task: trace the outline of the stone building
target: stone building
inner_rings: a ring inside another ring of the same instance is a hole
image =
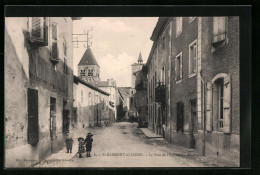
[[[118,93],[119,91],[120,96],[122,96],[121,100],[123,100],[123,110],[125,114],[125,116],[120,116],[126,119],[129,119],[129,117],[130,113],[129,115],[130,109],[134,108],[131,106],[135,104],[134,103],[133,98],[131,98],[132,96],[132,92],[133,92],[131,87],[117,87]]]
[[[77,18],[27,17],[21,17],[19,18],[5,18],[5,115],[5,163],[6,167],[29,167],[35,164],[61,149],[65,145],[64,138],[65,134],[71,127],[71,119],[73,104],[73,72],[72,67],[73,63],[72,30],[72,21]]]
[[[240,73],[239,64],[240,57],[239,42],[239,17],[231,16],[226,16],[222,17],[209,17],[197,18],[198,22],[198,41],[199,45],[198,50],[198,59],[197,94],[197,111],[198,132],[196,138],[196,150],[203,154],[217,157],[235,163],[239,166],[240,148],[240,81],[239,77]]]
[[[132,72],[131,77],[132,75],[131,82],[131,86],[130,99],[129,97],[130,101],[130,104],[129,115],[135,117],[137,116],[137,109],[135,107],[134,100],[135,102],[134,95],[136,92],[135,85],[136,87],[136,77],[135,73],[141,70],[144,64],[143,63],[141,52],[140,53],[138,57],[137,61],[138,62],[131,65],[132,69]]]
[[[94,126],[100,126],[102,125],[110,122],[109,111],[109,96],[110,94],[87,82],[76,76],[74,76],[73,92],[74,94],[74,106],[73,104],[74,110],[73,123],[77,129],[83,129],[83,128],[87,129]]]
[[[101,81],[100,74],[100,67],[89,45],[88,46],[80,61],[78,65],[78,77],[82,80],[87,83],[89,83],[96,87],[98,89],[102,90],[107,93],[111,95],[109,95],[109,100],[107,104],[107,105],[110,110],[109,115],[111,119],[110,122],[115,122],[117,110],[116,109],[116,83],[117,82],[112,79],[108,79],[107,81]]]
[[[135,77],[136,75],[135,82],[135,87],[134,102],[135,108],[137,112],[137,116],[139,125],[139,127],[147,127],[148,123],[147,114],[148,110],[147,105],[147,67],[148,66],[144,65],[141,70],[134,73]]]
[[[100,81],[96,82],[96,84],[95,85],[102,90],[110,94],[109,97],[109,105],[108,105],[111,110],[112,113],[114,113],[114,117],[112,122],[116,122],[115,121],[117,117],[117,113],[116,104],[117,98],[116,81],[111,78],[112,79],[107,79],[107,81]]]
[[[221,159],[225,159],[239,164],[239,151],[240,147],[239,142],[240,138],[239,127],[240,124],[239,103],[239,17],[183,17],[159,18],[150,40],[154,41],[147,63],[148,69],[148,114],[149,128],[155,132],[164,136],[169,142],[189,148],[193,148],[203,155],[215,156]]]
[[[171,117],[170,104],[172,103],[170,97],[170,87],[171,89],[170,83],[171,79],[170,72],[171,68],[172,34],[172,22],[167,18],[159,18],[156,26],[152,34],[151,39],[154,42],[149,55],[147,63],[148,69],[148,73],[147,77],[148,79],[148,88],[147,92],[148,94],[148,114],[149,128],[158,134],[162,135],[164,138],[167,136],[167,132],[170,132],[171,128],[171,120],[170,115]],[[163,98],[159,102],[156,98],[156,88],[158,87],[164,93],[159,96]]]

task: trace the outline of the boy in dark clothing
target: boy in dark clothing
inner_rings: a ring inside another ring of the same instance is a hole
[[[72,153],[72,148],[73,140],[68,131],[66,135],[66,141],[65,139],[66,143],[67,153]]]
[[[89,132],[85,140],[86,148],[86,155],[87,157],[91,157],[90,152],[91,152],[93,139],[91,137],[94,135],[90,133]]]

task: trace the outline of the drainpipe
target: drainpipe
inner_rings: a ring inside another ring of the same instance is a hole
[[[205,135],[206,121],[206,117],[205,102],[205,84],[203,79],[201,75],[200,78],[201,76],[201,80],[203,85],[203,150],[202,155],[205,156]]]

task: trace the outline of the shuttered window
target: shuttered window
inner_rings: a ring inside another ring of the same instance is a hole
[[[34,46],[47,46],[48,44],[48,22],[47,18],[43,17],[30,17],[28,20],[28,26],[29,38],[30,42],[34,44]]]
[[[231,76],[229,75],[223,74],[226,76],[220,76],[215,80],[214,80],[213,84],[210,82],[207,83],[206,94],[206,130],[209,131],[216,130],[222,131],[225,133],[231,133]],[[214,88],[211,87],[213,86]]]
[[[57,36],[57,24],[53,22],[52,22],[51,26],[52,30],[52,35],[51,39],[52,37],[52,41],[51,54],[52,52],[51,56],[52,54],[51,58],[53,62],[54,60],[56,64],[59,60],[58,51],[58,44],[57,39],[58,41]]]
[[[197,40],[194,41],[194,42],[190,44],[189,49],[189,77],[190,77],[196,74],[197,60]]]
[[[223,115],[224,119],[223,128],[224,133],[231,133],[231,77],[232,76],[228,75],[224,78],[223,95],[224,93],[223,100]]]
[[[176,17],[176,37],[178,37],[182,31],[182,17]]]
[[[175,61],[175,81],[177,81],[177,82],[181,80],[182,78],[182,53],[180,53],[180,54],[176,56]]]
[[[213,43],[218,43],[216,42],[224,41],[226,38],[226,33],[227,21],[227,17],[213,17]]]

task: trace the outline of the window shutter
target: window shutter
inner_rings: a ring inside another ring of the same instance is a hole
[[[44,18],[42,17],[32,17],[31,22],[31,37],[34,37],[36,39],[43,40],[44,32]]]
[[[209,82],[207,84],[207,92],[206,107],[206,130],[208,131],[212,131],[212,84],[213,83]]]
[[[224,101],[223,106],[224,110],[223,108],[224,118],[223,116],[224,120],[224,125],[223,129],[224,133],[231,133],[231,77],[232,76],[228,75],[224,78],[224,88],[223,86],[224,92],[224,97],[223,95]]]
[[[184,125],[184,105],[181,101],[180,106],[180,119],[181,117],[180,128],[181,132],[184,132],[184,127],[183,129]]]
[[[195,44],[194,47],[194,72],[196,72],[197,68],[197,44]]]
[[[51,50],[51,61],[55,64],[57,64],[59,60],[59,56],[58,43],[57,28],[58,28],[56,23],[52,22],[51,25],[51,36],[52,42],[51,47],[52,45]]]
[[[225,17],[213,17],[213,43],[225,40],[226,38],[226,28],[227,18]]]
[[[177,79],[177,58],[175,58],[175,82]]]
[[[180,56],[180,79],[182,79],[182,53]]]

